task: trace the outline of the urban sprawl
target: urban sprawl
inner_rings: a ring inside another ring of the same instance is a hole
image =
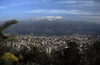
[[[68,48],[68,44],[67,43],[75,41],[79,46],[78,48],[82,54],[83,47],[82,49],[83,46],[86,50],[88,46],[89,45],[93,43],[98,40],[100,40],[100,35],[93,35],[85,34],[87,35],[83,34],[85,35],[77,34],[69,35],[65,35],[55,36],[57,35],[49,36],[41,36],[43,35],[39,36],[36,36],[32,34],[28,35],[28,34],[25,35],[19,34],[16,35],[17,39],[17,42],[8,42],[4,44],[7,46],[11,46],[16,49],[19,50],[23,48],[23,47],[27,47],[30,51],[30,47],[33,46],[40,47],[41,49],[41,51],[47,51],[45,52],[50,53],[52,49],[60,50],[58,49]],[[6,33],[5,35],[7,35]]]

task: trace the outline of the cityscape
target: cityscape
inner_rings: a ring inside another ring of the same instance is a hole
[[[41,49],[41,51],[47,51],[45,52],[50,53],[52,49],[60,50],[61,49],[68,48],[68,44],[67,43],[75,41],[73,42],[76,42],[79,46],[78,48],[82,54],[82,49],[83,51],[82,47],[85,47],[86,50],[88,47],[88,45],[90,45],[99,40],[100,39],[100,35],[91,35],[87,34],[89,35],[85,34],[84,35],[80,34],[66,35],[62,35],[58,36],[54,35],[50,36],[43,35],[45,36],[40,35],[42,36],[37,36],[33,35],[33,33],[30,34],[29,35],[27,34],[25,35],[21,34],[17,34],[17,42],[8,42],[4,45],[11,46],[16,49],[19,50],[23,48],[24,47],[26,47],[30,49],[30,46],[34,46],[42,48]],[[7,35],[6,33],[5,35]]]

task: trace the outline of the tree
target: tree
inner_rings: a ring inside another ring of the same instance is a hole
[[[60,50],[52,49],[51,53],[51,57],[52,55],[54,60],[54,65],[61,65],[62,53],[61,55],[62,50]]]
[[[9,41],[15,41],[16,39],[15,35],[13,34],[11,34],[7,36],[3,34],[3,31],[13,24],[15,24],[19,21],[15,20],[10,20],[6,22],[2,25],[0,25],[0,49],[3,45],[3,44]]]
[[[30,62],[42,65],[49,65],[53,63],[54,61],[53,57],[49,54],[44,51],[40,51],[40,48],[38,47],[31,46],[30,50],[27,49],[27,47],[25,47],[19,51],[20,55],[21,53],[24,59],[23,60],[23,61],[26,65],[29,61]]]
[[[100,65],[100,41],[96,41],[95,43],[91,44],[87,50],[85,52],[85,57],[84,55],[80,64],[81,65]]]
[[[13,49],[11,47],[3,46],[0,48],[0,56],[2,56],[5,52],[9,52]]]
[[[3,45],[7,42],[11,41],[15,41],[16,39],[15,35],[13,34],[7,35],[7,36],[3,34],[3,31],[13,24],[17,23],[19,21],[15,20],[10,20],[4,23],[5,24],[0,25],[0,65],[11,65],[11,63],[8,63],[10,62],[6,60],[1,57],[1,54],[2,56],[5,52],[9,52],[11,49],[10,47],[4,46]]]
[[[59,55],[60,61],[59,59],[60,65],[78,65],[80,61],[81,57],[80,59],[79,50],[77,48],[78,46],[76,42],[69,42],[68,44],[68,48],[64,48],[60,54]]]
[[[0,65],[12,65],[12,63],[0,57]]]

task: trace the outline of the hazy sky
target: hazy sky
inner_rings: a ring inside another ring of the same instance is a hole
[[[83,20],[90,21],[99,22],[100,20],[100,0],[0,0],[0,21],[14,19],[22,20],[25,19],[37,17],[52,16],[60,16],[64,18],[64,19],[71,20]]]

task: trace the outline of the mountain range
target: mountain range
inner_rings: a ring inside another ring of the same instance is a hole
[[[100,33],[100,29],[98,28],[100,28],[100,24],[95,23],[91,22],[81,21],[77,21],[65,20],[60,17],[39,17],[41,18],[36,18],[25,20],[20,20],[17,24],[13,25],[4,31],[4,33],[13,32],[21,34],[31,34],[29,33],[38,34],[69,34],[76,33],[80,33],[84,34],[85,33],[89,34]]]

